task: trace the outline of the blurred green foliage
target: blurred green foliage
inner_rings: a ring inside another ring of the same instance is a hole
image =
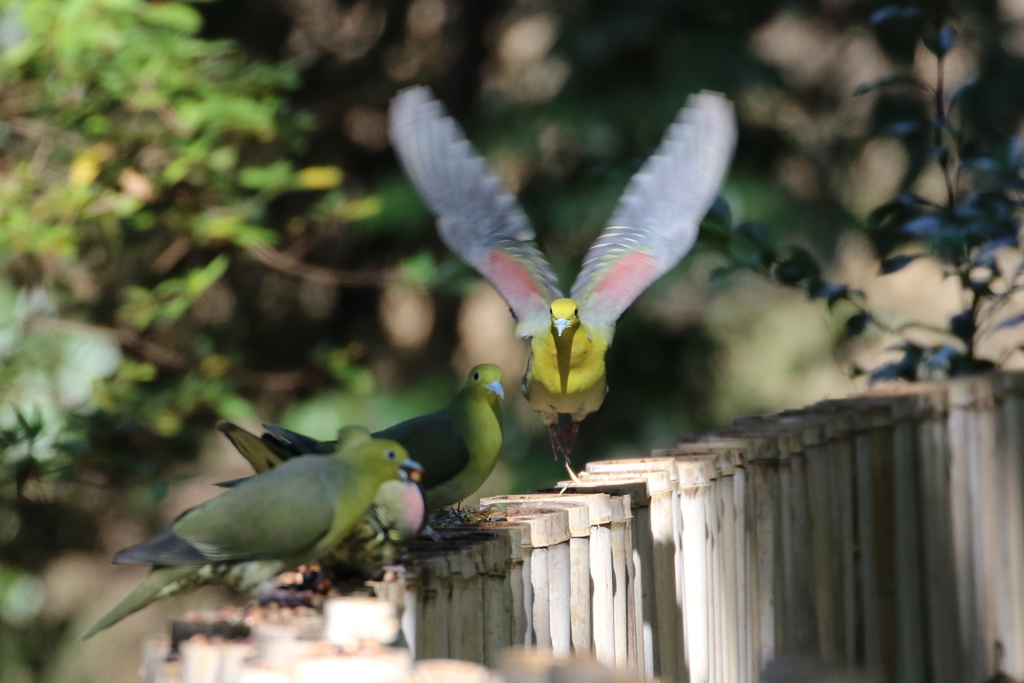
[[[970,374],[996,368],[1024,350],[1016,339],[997,347],[997,357],[988,357],[977,348],[985,336],[1024,324],[1019,295],[1024,289],[1024,257],[1019,248],[1021,191],[1024,187],[1024,150],[1020,133],[1008,138],[993,135],[979,101],[994,84],[972,79],[951,85],[946,82],[947,57],[958,47],[958,31],[949,22],[949,10],[938,4],[930,13],[920,8],[889,5],[876,10],[869,19],[881,42],[899,36],[902,41],[918,39],[924,50],[909,58],[906,71],[877,78],[858,86],[852,96],[899,89],[923,105],[913,117],[882,121],[874,134],[898,139],[914,161],[894,191],[895,197],[869,212],[866,221],[867,234],[877,254],[881,276],[899,272],[921,257],[938,263],[943,278],[956,279],[961,308],[941,327],[910,319],[889,323],[874,313],[862,290],[825,280],[825,269],[806,248],[776,245],[762,221],[748,221],[732,226],[728,208],[720,202],[712,213],[712,228],[705,233],[706,240],[728,259],[712,276],[721,277],[740,268],[750,270],[834,307],[853,309],[844,325],[843,340],[857,337],[873,327],[898,338],[895,356],[866,371],[854,364],[850,370],[855,376],[869,372],[871,381],[909,380]],[[940,198],[930,198],[916,191],[915,185],[930,166],[937,169],[941,183]],[[930,83],[913,74],[913,66],[923,61],[934,69]],[[907,332],[920,328],[934,333],[933,341],[916,342]]]
[[[274,420],[323,438],[349,421],[377,428],[445,404],[468,365],[508,349],[526,355],[488,316],[472,317],[480,278],[441,247],[428,214],[389,154],[386,103],[400,86],[429,82],[520,198],[565,285],[626,184],[690,91],[720,89],[736,101],[742,136],[730,179],[693,255],[653,287],[620,322],[608,361],[611,392],[598,417],[583,423],[576,458],[634,455],[671,444],[679,433],[719,427],[741,413],[778,409],[855,387],[839,383],[849,362],[832,356],[852,343],[842,331],[879,336],[877,301],[863,299],[840,263],[850,230],[867,227],[876,252],[870,266],[900,277],[927,259],[939,259],[970,293],[963,311],[1001,295],[989,256],[1015,246],[1020,149],[1010,144],[1024,108],[1022,32],[991,3],[927,4],[896,8],[866,2],[792,3],[752,1],[508,2],[284,0],[5,0],[0,3],[0,680],[89,680],[88,667],[69,666],[83,622],[81,605],[56,605],[49,570],[73,553],[105,558],[122,539],[111,528],[156,530],[168,490],[198,470],[196,462],[217,418]],[[515,367],[505,367],[507,435],[503,471],[509,489],[522,490],[561,477],[543,428],[517,396]],[[951,71],[971,79],[949,124],[955,86],[947,85],[938,108],[926,61],[940,55]],[[955,352],[965,358],[982,317],[947,321]],[[928,180],[942,166],[964,180],[951,199]],[[752,269],[780,286],[743,276]],[[1021,322],[1009,312],[991,325]],[[790,286],[815,301],[788,296]]]

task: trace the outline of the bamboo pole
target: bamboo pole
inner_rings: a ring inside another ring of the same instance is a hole
[[[922,534],[925,523],[922,501],[924,494],[921,478],[922,467],[917,458],[918,427],[916,421],[919,410],[918,400],[908,395],[891,400],[893,415],[893,515],[895,522],[893,529],[899,652],[897,663],[897,680],[919,683],[927,680],[931,663],[929,653],[929,630],[923,617],[927,596],[930,592],[925,584],[924,564],[925,556]]]
[[[440,658],[448,658],[450,649],[447,620],[452,616],[449,611],[447,597],[451,587],[450,569],[446,558],[440,555],[414,556],[412,561],[417,569],[418,588],[417,616],[419,620],[416,631],[416,644],[414,652],[417,659]]]
[[[527,610],[533,607],[525,602],[524,572],[523,561],[524,535],[528,535],[530,529],[521,522],[501,521],[463,524],[455,528],[461,533],[470,535],[484,545],[482,570],[483,578],[483,617],[484,663],[492,667],[497,665],[502,649],[517,644],[521,644],[531,636]]]
[[[1024,679],[1024,572],[1019,569],[1024,566],[1024,431],[1022,427],[1024,412],[1024,376],[1020,373],[1004,373],[997,376],[997,425],[995,430],[996,440],[998,508],[1000,512],[998,520],[998,534],[1006,541],[1000,545],[1001,553],[998,561],[1007,575],[1006,593],[998,599],[1004,610],[1000,626],[1001,632],[1008,635],[1003,639],[1003,653],[1002,668],[1010,677]]]
[[[652,675],[677,681],[682,675],[682,664],[679,657],[682,641],[681,611],[676,603],[665,600],[663,596],[677,594],[675,565],[678,549],[674,507],[678,503],[676,467],[674,461],[663,458],[639,458],[587,463],[586,476],[614,475],[627,482],[629,477],[641,477],[647,488],[648,506],[634,510],[638,553],[649,561],[642,563],[642,596],[645,619],[645,643],[650,643],[647,651],[650,661],[648,668]]]
[[[480,545],[469,540],[469,544],[458,549],[450,558],[453,571],[453,587],[450,600],[451,619],[449,623],[450,658],[479,663],[485,662],[484,649],[484,639],[483,580],[481,574],[483,562],[483,553]]]
[[[649,561],[642,557],[638,549],[640,529],[650,529],[649,514],[650,502],[646,480],[632,475],[620,476],[612,474],[594,475],[581,471],[582,484],[564,481],[556,485],[568,492],[603,492],[620,499],[623,514],[614,516],[611,523],[613,560],[613,610],[616,626],[616,667],[630,669],[649,678],[653,677],[652,634],[649,622],[645,620],[643,594]],[[620,639],[621,629],[625,629],[625,640]],[[636,524],[635,516],[639,516],[640,523]],[[667,472],[660,475],[667,478]]]
[[[747,510],[748,545],[747,550],[748,574],[753,577],[750,583],[751,590],[750,613],[752,618],[753,642],[751,662],[758,673],[765,659],[778,650],[775,587],[780,578],[777,536],[780,514],[774,503],[778,495],[779,456],[768,440],[760,442],[748,462],[749,487],[750,495]]]
[[[614,667],[616,659],[616,640],[614,619],[608,617],[613,613],[613,556],[611,544],[611,523],[614,517],[622,514],[622,503],[613,503],[611,496],[604,493],[562,493],[563,489],[559,488],[532,495],[543,496],[545,501],[552,499],[557,502],[582,502],[588,507],[590,528],[586,540],[587,557],[576,555],[574,561],[585,562],[589,568],[590,580],[574,588],[589,596],[589,611],[584,607],[581,613],[586,613],[590,626],[590,639],[596,659],[605,666]],[[581,539],[574,537],[570,542]],[[576,636],[574,629],[574,644]]]
[[[546,648],[557,648],[559,652],[568,654],[570,639],[569,595],[565,585],[551,574],[552,555],[561,552],[556,546],[561,545],[567,551],[569,535],[568,514],[563,508],[520,508],[507,516],[510,522],[523,524],[530,532],[523,537],[524,568],[529,563],[529,599],[524,602],[531,624],[530,645]],[[524,572],[524,587],[528,584]]]
[[[591,614],[592,610],[590,558],[591,507],[586,502],[549,494],[520,494],[488,497],[481,499],[480,505],[557,507],[567,511],[570,536],[569,541],[568,566],[556,572],[560,580],[568,582],[571,645],[573,650],[587,652],[591,650],[592,640]]]
[[[964,657],[961,640],[961,607],[957,591],[957,577],[965,571],[958,566],[967,560],[957,557],[955,540],[963,515],[963,501],[952,501],[954,478],[962,480],[959,467],[955,467],[947,436],[948,402],[945,390],[936,386],[934,391],[915,396],[914,420],[917,428],[916,457],[920,479],[923,556],[926,620],[929,659],[926,679],[942,683],[962,680]]]
[[[855,430],[855,474],[858,500],[857,515],[859,555],[862,598],[864,662],[869,670],[879,672],[886,680],[897,680],[898,607],[896,598],[895,533],[893,471],[893,413],[888,406],[861,403],[863,409],[854,416]]]
[[[533,617],[534,598],[532,572],[531,568],[532,562],[531,525],[525,520],[507,520],[463,524],[457,528],[482,532],[508,535],[510,547],[508,578],[509,599],[511,610],[509,625],[512,646],[531,646],[535,641]],[[499,656],[498,652],[488,651],[487,659],[496,661]]]
[[[738,521],[742,518],[742,512],[737,511],[736,474],[742,470],[742,457],[737,449],[723,449],[714,460],[716,479],[714,504],[718,511],[720,522],[716,551],[720,562],[717,619],[716,669],[720,681],[724,683],[739,683],[742,659],[738,634],[745,623],[740,621],[741,592],[739,586],[741,579],[741,548],[738,541],[741,532]]]
[[[708,599],[708,568],[706,543],[707,529],[704,497],[714,474],[713,466],[704,459],[677,463],[683,524],[682,535],[684,568],[684,579],[686,590],[684,607],[688,659],[687,666],[690,682],[701,683],[709,680],[710,672],[708,627],[710,622]]]
[[[143,683],[179,683],[181,679],[181,666],[180,661],[171,662],[167,661],[171,648],[171,639],[165,633],[146,637],[142,643],[142,653],[140,671],[140,677]]]
[[[1008,540],[998,534],[1000,517],[995,446],[995,395],[990,376],[981,376],[951,382],[949,386],[949,408],[950,442],[954,464],[963,463],[957,469],[965,475],[958,492],[954,489],[952,496],[964,495],[968,503],[955,530],[958,555],[965,555],[969,561],[962,564],[965,573],[958,576],[958,592],[961,597],[963,647],[966,654],[966,674],[971,679],[985,679],[998,672],[1001,664],[997,655],[997,644],[1011,640],[1013,635],[999,627],[1006,622],[1002,600],[1009,595],[1009,579],[999,565],[999,547]],[[1018,567],[1015,571],[1024,571],[1024,567]]]
[[[533,543],[535,559],[542,556],[536,552],[541,551],[546,562],[544,567],[534,564],[535,596],[539,595],[538,590],[547,595],[548,602],[545,640],[557,655],[566,656],[572,647],[573,571],[571,564],[570,541],[574,533],[589,534],[588,511],[583,504],[548,503],[539,497],[522,496],[520,501],[487,499],[481,501],[481,505],[498,504],[505,508],[511,521],[536,520]],[[582,576],[589,578],[589,574],[584,566]],[[546,582],[545,586],[537,586],[541,582]]]

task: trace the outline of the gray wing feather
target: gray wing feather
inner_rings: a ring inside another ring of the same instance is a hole
[[[539,315],[547,324],[547,303],[562,296],[558,281],[545,257],[532,242],[535,236],[527,218],[516,200],[502,185],[467,139],[458,124],[426,87],[414,87],[400,92],[392,101],[389,118],[389,130],[396,153],[411,181],[438,220],[439,235],[449,248],[491,281],[506,300],[519,321],[535,319]],[[509,257],[495,261],[494,252]]]
[[[589,250],[570,294],[580,305],[581,317],[586,322],[612,324],[645,288],[677,263],[689,250],[696,239],[700,222],[716,197],[729,166],[737,136],[733,107],[727,98],[715,93],[703,92],[689,98],[676,120],[667,130],[662,142],[631,180],[619,201],[607,228]],[[616,279],[616,292],[599,292],[600,284],[632,253],[648,257],[630,271],[620,270]]]

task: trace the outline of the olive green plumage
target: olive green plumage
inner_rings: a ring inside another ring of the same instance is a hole
[[[355,525],[340,545],[330,555],[320,558],[320,564],[338,574],[368,578],[378,578],[384,566],[395,563],[404,551],[407,544],[418,536],[426,524],[426,509],[423,489],[415,481],[391,480],[381,484],[369,509]],[[262,438],[230,422],[221,422],[218,427],[258,473],[266,472],[287,459],[303,454],[300,447],[306,447],[313,454],[322,454],[326,446],[337,442],[320,442],[302,437],[295,443],[284,441],[285,437],[264,434]],[[365,431],[360,428],[344,428],[340,439],[351,429]],[[227,486],[233,486],[244,479],[221,484]]]
[[[492,364],[480,364],[471,370],[463,387],[450,403],[438,411],[411,419],[374,433],[373,437],[392,439],[402,444],[424,468],[422,485],[425,490],[428,510],[437,510],[457,503],[474,493],[494,470],[503,440],[502,418],[499,400],[504,396],[501,383],[502,375],[500,368]],[[275,425],[263,424],[267,431],[257,441],[254,437],[234,444],[258,473],[299,454],[330,453],[334,447],[335,441],[320,441]]]
[[[152,538],[116,553],[114,562],[151,564],[155,568],[123,601],[84,635],[90,636],[160,598],[218,580],[248,590],[286,568],[329,555],[346,539],[370,508],[382,483],[401,479],[401,472],[420,469],[401,445],[390,439],[372,439],[366,431],[349,427],[331,455],[320,457],[296,457],[265,473],[240,482],[222,494],[180,515],[165,531]]]

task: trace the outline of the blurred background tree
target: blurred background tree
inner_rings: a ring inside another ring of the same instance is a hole
[[[951,278],[940,240],[929,245],[938,258],[909,258],[951,221],[931,219],[932,232],[908,233],[904,226],[925,214],[954,215],[949,172],[980,167],[1006,202],[998,203],[1001,260],[1015,257],[1019,150],[1015,138],[1024,106],[1024,1],[884,7],[880,2],[335,0],[4,0],[0,14],[0,680],[134,681],[138,640],[167,616],[223,597],[211,591],[150,610],[84,645],[75,639],[99,613],[120,597],[140,572],[106,564],[113,553],[215,492],[209,483],[245,473],[244,463],[224,449],[211,428],[222,417],[254,424],[260,418],[326,438],[342,423],[378,428],[443,404],[474,362],[497,362],[505,369],[508,427],[502,463],[484,492],[526,490],[563,474],[550,454],[546,431],[517,394],[526,354],[501,298],[441,246],[427,213],[389,152],[385,120],[388,100],[401,86],[428,82],[465,127],[510,188],[519,196],[566,285],[630,176],[651,150],[687,94],[706,87],[735,100],[742,137],[725,191],[726,209],[711,220],[693,255],[648,291],[619,323],[608,373],[613,388],[597,419],[587,420],[574,457],[577,463],[670,446],[681,433],[726,426],[732,418],[845,394],[865,386],[851,367],[873,368],[904,361],[908,347],[940,349],[966,301],[963,276]],[[969,132],[939,141],[929,133],[947,112],[935,110],[936,45],[942,49],[946,103],[964,82],[956,129]],[[976,356],[1017,364],[1020,344],[1011,324],[993,334]],[[915,195],[936,206],[911,202],[911,210],[871,213]],[[1000,320],[1014,320],[1012,285]],[[961,258],[952,274],[978,273]]]

